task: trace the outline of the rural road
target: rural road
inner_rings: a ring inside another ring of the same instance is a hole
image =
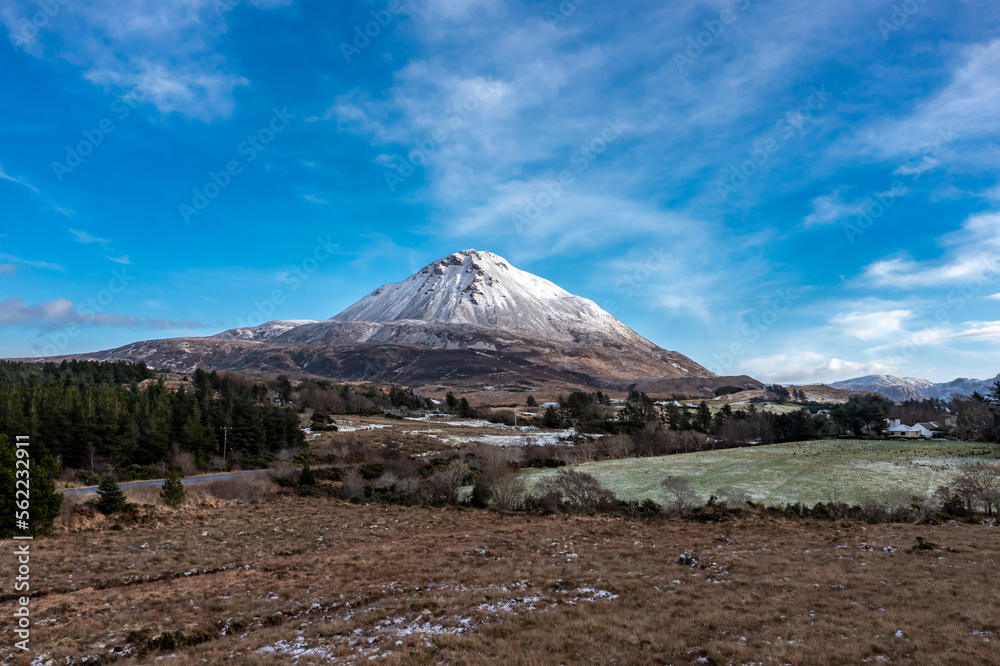
[[[182,478],[182,483],[187,484],[227,479],[235,477],[268,473],[276,471],[271,469],[262,469],[237,472],[222,473]],[[124,490],[131,487],[148,486],[159,486],[163,484],[164,479],[157,479],[153,480],[149,480],[119,483],[119,486]],[[97,486],[73,489],[63,489],[59,491],[65,494],[87,494],[96,493]]]

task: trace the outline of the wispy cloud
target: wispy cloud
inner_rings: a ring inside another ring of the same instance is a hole
[[[113,262],[123,265],[132,265],[128,255],[122,255],[124,256],[114,257],[110,256],[106,257]]]
[[[27,188],[38,195],[43,193],[35,186],[23,179],[14,177],[5,172],[1,164],[0,166],[0,179],[15,183]]]
[[[9,262],[18,265],[57,271],[65,272],[66,268],[61,265],[45,261],[24,259],[20,257],[4,253],[0,253],[0,260]]]
[[[20,47],[27,53],[39,58],[63,60],[79,67],[85,79],[97,85],[124,90],[143,85],[151,102],[162,114],[176,113],[189,118],[206,121],[231,115],[234,108],[234,91],[249,84],[215,48],[226,32],[228,11],[237,4],[246,4],[263,10],[290,4],[291,0],[250,0],[246,2],[223,3],[218,0],[185,0],[174,4],[142,0],[125,4],[112,0],[96,0],[86,3],[60,3],[60,14],[42,30],[34,30]],[[38,5],[27,0],[10,0],[0,12],[0,19],[12,35],[23,33],[23,24],[38,12]],[[144,82],[151,68],[159,73],[153,83]]]
[[[935,261],[917,261],[903,257],[880,260],[868,266],[863,273],[863,282],[878,287],[890,287],[908,289],[949,285],[962,281],[977,280],[991,282],[1000,277],[1000,213],[985,213],[973,216],[967,220],[960,231],[941,238],[941,244],[947,248],[944,257]]]
[[[909,310],[894,310],[890,311],[862,312],[841,313],[831,320],[831,324],[844,334],[865,341],[877,340],[896,335],[903,331],[903,324],[912,318],[915,313]]]
[[[75,303],[67,299],[55,299],[32,305],[25,304],[20,298],[11,297],[0,303],[0,327],[7,327],[17,325],[39,327],[45,329],[53,329],[73,324],[94,326],[167,329],[205,328],[203,324],[186,320],[177,321],[160,319],[141,318],[127,315],[104,313],[90,313],[78,311]]]
[[[109,245],[112,241],[105,239],[96,237],[85,231],[78,230],[70,228],[70,233],[74,235],[78,243],[85,244],[97,243],[103,246]]]

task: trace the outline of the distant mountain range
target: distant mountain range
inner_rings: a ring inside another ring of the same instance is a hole
[[[828,384],[830,387],[853,391],[868,391],[878,393],[894,401],[935,399],[948,400],[956,396],[968,396],[975,392],[986,395],[995,381],[1000,381],[1000,375],[988,380],[962,378],[943,383],[935,383],[924,379],[906,378],[888,375],[872,375]]]
[[[479,390],[526,391],[540,387],[588,387],[626,390],[633,386],[647,391],[708,392],[727,384],[756,389],[763,385],[747,376],[719,377],[678,352],[665,350],[647,340],[589,300],[569,293],[548,280],[518,269],[497,254],[466,249],[431,263],[405,281],[384,285],[331,319],[275,321],[252,327],[232,329],[211,337],[151,340],[73,358],[142,361],[154,368],[184,372],[200,368],[258,374],[286,374],[299,378],[312,377],[343,381],[391,382],[414,387],[475,387]]]

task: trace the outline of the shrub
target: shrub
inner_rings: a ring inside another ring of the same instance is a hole
[[[526,487],[526,483],[523,477],[512,474],[494,481],[490,489],[490,501],[494,509],[504,511],[514,511],[523,508]]]
[[[184,501],[185,493],[182,481],[180,475],[176,470],[172,470],[168,475],[164,483],[160,492],[160,496],[165,504],[173,508],[179,508]]]
[[[97,491],[99,498],[97,505],[98,510],[109,515],[120,511],[124,509],[127,503],[126,499],[114,476],[110,474],[103,477]]]
[[[346,474],[343,479],[340,490],[340,497],[346,500],[349,500],[364,493],[364,483],[362,477],[357,468],[351,468]]]
[[[695,492],[686,478],[677,476],[669,476],[661,481],[661,486],[664,491],[666,504],[673,513],[680,515],[686,514],[696,507],[701,504],[701,499]]]
[[[592,475],[571,468],[559,470],[550,482],[550,490],[559,494],[566,509],[571,511],[588,512],[600,509],[607,509],[618,503],[617,499],[611,491],[603,487]]]
[[[312,469],[307,462],[304,463],[299,475],[299,486],[314,486],[317,482],[316,474]]]
[[[726,507],[730,509],[744,509],[753,499],[752,495],[746,491],[735,487],[722,487],[716,490],[716,494],[725,501]]]
[[[231,477],[226,479],[197,484],[205,494],[223,500],[240,500],[249,502],[261,500],[274,489],[274,485],[270,478],[261,474],[248,474]]]
[[[452,460],[445,468],[437,470],[428,478],[426,489],[428,497],[433,501],[442,501],[453,504],[458,502],[458,493],[470,471],[468,464],[460,460]]]

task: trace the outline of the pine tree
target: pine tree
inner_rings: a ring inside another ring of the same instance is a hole
[[[127,503],[126,499],[116,480],[113,475],[107,474],[102,479],[97,491],[99,496],[97,507],[100,512],[107,514],[112,514],[120,511],[124,509]]]
[[[28,515],[31,536],[37,536],[46,534],[51,531],[54,519],[58,515],[63,497],[55,488],[55,484],[46,473],[44,468],[33,462],[29,462],[31,500]],[[23,535],[28,531],[21,528],[16,528],[15,519],[19,519],[20,510],[16,505],[16,492],[17,470],[25,468],[17,465],[16,460],[28,460],[17,456],[15,447],[4,434],[0,434],[0,537],[5,539],[18,534]]]
[[[160,495],[165,504],[175,509],[180,507],[183,502],[185,497],[185,493],[180,474],[177,470],[171,470],[164,482]]]
[[[317,484],[316,474],[309,465],[308,462],[303,462],[303,466],[300,472],[299,482],[301,486],[313,486]]]
[[[526,406],[531,407],[535,407],[537,406],[537,402],[533,395],[529,395],[526,402]]]

